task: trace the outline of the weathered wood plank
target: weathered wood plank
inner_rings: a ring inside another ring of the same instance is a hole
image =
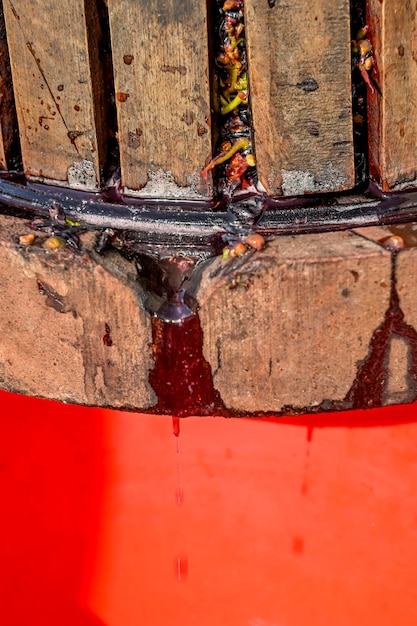
[[[3,134],[0,130],[0,170],[7,170],[6,159]]]
[[[0,170],[13,170],[21,167],[20,160],[20,151],[18,133],[17,118],[15,108],[10,66],[4,17],[3,7],[0,3]]]
[[[377,92],[368,94],[368,118],[370,175],[385,191],[417,186],[417,110],[415,105],[417,88],[417,0],[409,0],[402,2],[382,2],[378,0],[369,0],[368,7],[369,37],[372,41],[375,62],[373,74],[382,92],[382,96]]]
[[[96,86],[100,84],[100,68],[89,55],[89,46],[94,48],[94,42],[87,43],[87,19],[92,21],[93,15],[86,15],[84,0],[75,0],[59,5],[53,0],[40,0],[34,4],[31,0],[5,0],[4,7],[21,142],[22,154],[25,173],[31,178],[42,179],[85,189],[97,189],[100,176],[100,163],[104,150],[104,136],[97,135],[95,103],[96,87],[93,87],[92,72]],[[94,12],[94,3],[86,3],[89,12]],[[90,34],[94,39],[94,30]]]
[[[174,0],[108,0],[111,27],[117,103],[122,176],[122,185],[130,191],[134,190],[144,197],[185,198],[206,197],[207,192],[200,173],[211,153],[209,67],[208,62],[207,10],[205,0],[199,0],[191,3]]]
[[[31,232],[28,221],[0,215],[0,286],[4,295],[0,308],[0,388],[73,403],[140,409],[148,408],[156,402],[147,374],[153,365],[151,345],[152,337],[150,320],[140,304],[134,266],[117,255],[108,255],[97,260],[91,256],[91,238],[83,239],[84,253],[78,253],[67,247],[50,252],[42,247],[43,233],[35,232],[36,238],[34,244],[25,248],[17,243],[18,237]]]
[[[284,236],[270,242],[264,250],[242,259],[227,261],[224,266],[219,258],[205,271],[198,294],[201,324],[204,337],[204,354],[212,368],[214,385],[227,407],[245,412],[284,411],[294,408],[310,410],[327,402],[343,403],[357,376],[359,362],[367,357],[371,336],[383,320],[389,304],[390,290],[390,253],[374,243],[348,232],[311,235]]]
[[[3,120],[7,115],[7,111],[5,107],[5,96],[8,90],[5,86],[9,82],[8,77],[8,67],[9,65],[8,60],[6,36],[4,25],[4,16],[2,7],[0,4],[0,77],[1,85],[0,94],[1,92],[0,101],[0,170],[7,170],[6,148],[7,142],[7,138],[3,130]]]
[[[351,57],[349,11],[349,0],[292,0],[288,2],[277,1],[271,8],[266,1],[246,0],[246,23],[253,119],[255,130],[255,143],[259,179],[272,195],[295,195],[312,192],[340,191],[352,187],[355,183],[351,106]]]

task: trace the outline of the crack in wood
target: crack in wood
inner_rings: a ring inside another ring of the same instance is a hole
[[[54,94],[44,71],[41,65],[40,58],[37,57],[33,44],[28,40],[26,43],[27,48],[32,56],[43,79],[50,95],[53,101],[57,111],[67,131],[67,135],[74,147],[78,155],[81,155],[77,146],[76,147],[75,138],[70,137],[70,134],[75,131],[71,131],[63,115],[59,104]],[[20,29],[21,27],[19,23]]]

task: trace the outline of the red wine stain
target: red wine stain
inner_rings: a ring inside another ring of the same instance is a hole
[[[397,253],[393,252],[392,258],[390,303],[383,322],[375,331],[370,342],[368,355],[361,363],[355,380],[344,401],[346,408],[358,409],[382,406],[383,395],[387,384],[388,376],[388,363],[390,342],[393,335],[397,335],[405,340],[409,348],[408,386],[409,394],[408,402],[414,402],[417,397],[417,333],[415,329],[404,321],[404,314],[400,307],[400,302],[396,286],[396,265]]]
[[[357,410],[380,407],[384,404],[388,383],[390,350],[392,337],[399,336],[408,346],[407,402],[414,402],[417,398],[417,331],[405,322],[397,290],[396,275],[396,263],[399,252],[394,250],[391,255],[392,262],[390,302],[383,321],[371,337],[367,356],[358,365],[356,377],[351,387],[343,400],[324,399],[322,403],[314,407],[285,406],[279,413],[271,411],[269,415],[261,412],[251,414],[225,407],[218,392],[214,387],[211,368],[203,353],[203,333],[197,312],[184,303],[184,272],[178,270],[169,284],[168,299],[158,311],[160,315],[151,317],[154,360],[154,367],[149,374],[149,381],[157,396],[157,402],[152,411],[173,416],[174,435],[179,436],[180,418],[193,415],[217,415],[241,417],[251,416],[270,421],[277,419],[282,424],[298,423],[307,426],[307,441],[312,442],[314,429],[329,426],[377,426],[392,422],[393,417],[374,421],[374,416],[357,414]],[[329,413],[342,412],[340,416],[325,416]],[[351,409],[353,415],[345,415]],[[155,268],[149,270],[151,276]]]
[[[176,415],[173,421],[175,435],[177,428],[179,433],[179,417],[194,415],[208,415],[217,414],[224,408],[218,392],[214,388],[211,369],[203,354],[203,335],[198,315],[195,314],[176,322],[167,322],[155,317],[152,320],[154,358],[155,364],[149,375],[149,381],[158,398],[158,402],[155,408],[158,413]]]
[[[113,344],[113,343],[110,332],[110,328],[108,324],[106,322],[105,324],[105,333],[103,337],[103,342],[107,347],[111,347]]]

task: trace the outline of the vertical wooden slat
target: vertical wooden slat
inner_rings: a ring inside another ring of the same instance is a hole
[[[349,0],[297,0],[269,2],[265,0],[246,0],[246,22],[253,118],[255,130],[255,144],[260,181],[271,194],[295,195],[312,192],[324,192],[344,190],[353,186],[355,182],[351,106],[351,59]]]
[[[385,190],[417,186],[417,107],[416,103],[417,87],[417,0],[410,0],[398,2],[382,2],[378,0],[369,0],[368,7],[369,37],[372,41],[375,63],[373,74],[382,94],[368,92],[368,116],[370,175]]]
[[[100,84],[99,66],[90,66],[89,45],[87,39],[87,27],[84,0],[73,0],[59,4],[54,0],[4,0],[5,16],[21,141],[24,169],[28,176],[86,189],[98,188],[100,159],[104,151],[104,137],[98,136],[96,130],[93,95],[97,92],[92,83]],[[87,5],[93,10],[94,3],[90,1]]]
[[[8,58],[3,9],[0,3],[0,170],[7,170],[7,165],[6,152],[7,138],[3,130],[3,120],[7,115],[7,110],[6,101],[8,89],[7,87],[9,71],[9,62]]]
[[[108,0],[112,41],[118,115],[122,183],[127,192],[134,190],[143,197],[188,198],[204,197],[208,194],[200,173],[211,153],[210,98],[206,0],[181,1],[175,0]]]
[[[3,6],[0,1],[0,170],[12,170],[21,168],[20,155],[20,148],[18,134],[17,118],[15,108],[7,41],[4,18]]]

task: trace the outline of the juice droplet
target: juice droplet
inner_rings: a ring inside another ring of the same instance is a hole
[[[178,486],[176,490],[176,501],[178,505],[179,505],[183,504],[184,500],[184,492],[182,487],[180,486]]]
[[[175,492],[175,496],[177,504],[180,505],[184,502],[184,494],[182,484],[182,479],[181,472],[182,474],[182,469],[179,456],[180,454],[179,439],[178,439],[180,432],[180,419],[177,417],[173,417],[173,433],[177,439],[176,440],[176,449],[177,461],[176,465],[177,485]]]
[[[179,581],[184,581],[188,576],[188,561],[187,557],[183,556],[178,556],[174,561],[174,574]]]
[[[173,433],[177,438],[180,434],[180,420],[178,417],[174,417],[172,418],[173,428]]]

